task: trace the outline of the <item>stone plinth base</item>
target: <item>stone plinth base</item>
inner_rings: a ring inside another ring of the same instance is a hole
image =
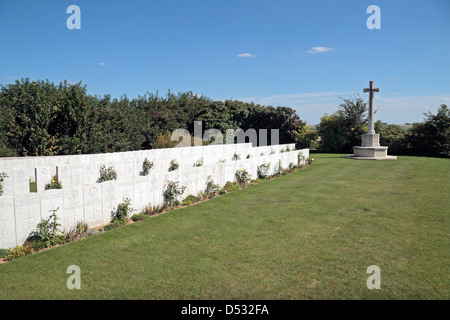
[[[361,160],[397,160],[397,157],[393,156],[389,156],[387,155],[387,151],[388,147],[382,146],[370,147],[356,146],[352,149],[354,149],[354,153],[355,154],[346,156],[346,158],[356,159]]]
[[[368,133],[362,135],[362,142],[361,147],[380,147],[379,140],[379,134],[372,134]]]

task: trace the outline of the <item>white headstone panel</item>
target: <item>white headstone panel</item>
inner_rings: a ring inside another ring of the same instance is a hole
[[[44,161],[44,157],[35,157],[34,160],[34,164],[35,168],[38,167],[40,167],[45,166]]]
[[[125,181],[120,181],[118,182],[119,202],[121,203],[125,201],[125,199],[130,199],[131,201],[132,206],[134,206],[134,185],[133,180],[127,180]]]
[[[30,184],[29,179],[24,169],[14,169],[12,173],[13,173],[13,188],[14,196],[19,196],[29,194],[30,188]]]
[[[115,181],[107,181],[100,184],[102,191],[102,220],[103,224],[108,224],[111,220],[117,210],[117,207],[121,200],[119,197],[119,192],[118,183]]]
[[[100,184],[94,184],[96,185],[84,186],[84,204],[85,220],[91,228],[92,227],[101,226],[103,223],[103,219],[102,196],[102,188]]]
[[[226,182],[225,175],[225,165],[222,163],[218,163],[216,166],[216,182],[220,187],[224,186]]]
[[[77,223],[81,221],[85,221],[84,211],[84,207],[83,202],[84,202],[83,187],[77,187],[73,186],[68,188],[63,188],[64,200],[64,229],[69,230],[76,226]]]
[[[134,177],[134,166],[133,159],[129,159],[124,162],[124,166],[123,177],[125,179],[130,179]]]
[[[40,194],[41,204],[41,219],[48,219],[49,216],[53,214],[54,209],[59,220],[57,221],[64,227],[64,211],[63,196],[63,192],[61,188],[56,190],[48,190]]]
[[[41,192],[45,191],[45,185],[49,183],[51,183],[52,177],[53,179],[52,171],[51,167],[45,166],[41,167],[35,167],[35,172],[36,192]]]
[[[28,195],[15,197],[15,207],[16,225],[16,229],[17,243],[20,245],[24,243],[26,239],[30,236],[31,232],[36,230],[37,225],[41,222],[40,194],[28,194]]]
[[[11,248],[16,246],[16,232],[14,212],[14,199],[11,197],[0,196],[0,248]]]
[[[72,186],[72,181],[71,166],[69,165],[58,165],[56,168],[58,180],[59,180],[63,187],[68,187]]]
[[[95,162],[88,162],[90,163],[85,163],[82,165],[83,177],[84,185],[88,185],[92,184],[97,183],[99,178],[100,178],[100,174],[99,170],[96,170],[96,167]]]
[[[71,177],[71,185],[74,186],[82,186],[84,185],[83,168],[82,164],[78,163],[75,163],[70,165]]]
[[[138,211],[140,211],[149,203],[148,198],[148,180],[145,176],[141,178],[134,178],[134,199],[133,208],[137,210]]]
[[[133,159],[133,176],[136,177],[143,176],[141,175],[142,169],[142,165],[145,158],[146,157],[139,157],[139,156]],[[150,174],[153,172],[154,168],[151,169]],[[152,160],[147,157],[149,161],[153,161]]]

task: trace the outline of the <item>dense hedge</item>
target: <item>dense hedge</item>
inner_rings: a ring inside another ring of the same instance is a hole
[[[186,129],[193,133],[194,121],[203,121],[203,131],[210,129],[218,129],[225,135],[225,129],[281,129],[279,143],[293,143],[306,127],[292,108],[264,106],[232,100],[214,101],[206,97],[194,95],[190,92],[175,94],[169,92],[164,98],[151,93],[131,100],[124,96],[119,99],[113,99],[108,95],[100,97],[87,94],[86,86],[64,82],[57,85],[48,81],[33,81],[23,79],[12,84],[2,85],[0,91],[0,156],[27,156],[99,153],[138,150],[169,145],[167,138],[174,129]],[[270,130],[268,141],[270,144]]]

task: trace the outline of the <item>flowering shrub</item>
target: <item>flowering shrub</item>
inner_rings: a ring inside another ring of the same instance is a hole
[[[63,243],[64,236],[59,228],[62,225],[58,221],[59,219],[56,213],[59,209],[59,208],[52,210],[49,210],[53,213],[46,219],[41,220],[41,221],[37,226],[37,230],[34,235],[38,236],[43,241],[46,247],[48,247],[59,244]]]
[[[199,167],[203,166],[203,158],[202,158],[198,160],[194,163],[194,167]]]
[[[215,184],[214,181],[211,176],[208,176],[207,182],[206,184],[205,195],[209,198],[211,198],[217,195],[220,189],[219,185]]]
[[[63,189],[62,184],[59,180],[57,176],[56,175],[52,178],[51,182],[45,185],[45,190],[58,189]]]
[[[304,155],[303,156],[302,152],[299,152],[298,155],[298,166],[300,167],[304,165],[305,165],[306,161],[306,159]]]
[[[168,207],[170,207],[174,205],[178,199],[184,192],[186,188],[185,186],[179,186],[179,182],[168,181],[165,187],[165,191],[163,192],[164,202]]]
[[[100,183],[105,181],[116,180],[117,178],[117,173],[114,169],[113,167],[106,168],[106,167],[104,164],[100,169],[100,177],[98,181]]]
[[[250,180],[250,177],[248,173],[245,169],[241,169],[241,170],[236,171],[235,175],[235,179],[241,188],[247,185]]]
[[[8,261],[16,259],[21,257],[24,256],[32,254],[35,252],[30,242],[26,242],[25,244],[21,246],[17,246],[8,250],[8,252],[5,258]]]
[[[122,224],[126,224],[128,220],[128,218],[132,211],[131,204],[131,200],[127,198],[125,198],[123,203],[120,203],[117,208],[117,210],[112,220],[113,224],[115,222]]]
[[[265,178],[269,175],[268,174],[270,168],[270,164],[260,164],[262,165],[258,166],[257,171],[258,178],[264,179]]]
[[[175,159],[172,159],[170,163],[169,170],[169,172],[177,170],[179,167],[179,165]]]
[[[154,163],[149,161],[147,158],[145,158],[142,165],[142,170],[141,174],[144,176],[147,176],[150,172],[154,165]]]

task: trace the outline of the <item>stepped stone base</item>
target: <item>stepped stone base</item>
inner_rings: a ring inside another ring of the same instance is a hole
[[[356,146],[353,148],[354,154],[346,156],[346,158],[361,160],[396,160],[399,159],[395,156],[391,156],[387,155],[388,147],[379,145],[379,134],[364,134],[362,137],[362,146]]]
[[[382,146],[378,147],[354,147],[354,154],[346,156],[346,158],[349,158],[359,160],[397,160],[397,156],[391,156],[387,155],[387,151],[388,147],[385,147]]]

